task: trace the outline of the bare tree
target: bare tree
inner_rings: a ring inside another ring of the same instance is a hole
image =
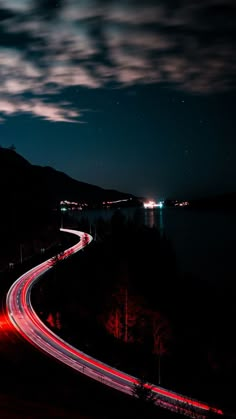
[[[122,315],[121,311],[117,306],[115,309],[111,310],[107,321],[105,325],[108,332],[118,339],[121,339],[123,334],[123,328]]]
[[[143,311],[142,302],[140,298],[130,295],[126,286],[121,286],[118,291],[113,294],[112,308],[109,313],[105,326],[109,333],[113,334],[116,338],[121,339],[126,343],[131,342],[137,341],[138,337],[137,330],[139,330],[139,326],[141,321]]]
[[[171,337],[171,332],[169,323],[167,319],[161,313],[157,312],[152,312],[150,313],[151,321],[151,327],[153,342],[153,348],[152,350],[153,354],[157,355],[158,359],[158,383],[160,386],[161,382],[161,356],[167,353]]]
[[[9,149],[13,151],[16,151],[16,148],[14,144],[13,143],[10,147],[9,145]]]
[[[168,349],[168,347],[171,335],[170,326],[168,321],[165,317],[165,316],[158,312],[152,312],[151,317],[152,330],[153,344],[153,353],[156,354],[162,354],[167,353]]]

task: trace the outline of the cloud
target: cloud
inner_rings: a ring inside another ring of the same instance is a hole
[[[0,23],[0,89],[1,99],[0,118],[22,112],[26,112],[51,121],[79,121],[80,112],[74,110],[73,103],[64,103],[61,98],[69,87],[82,87],[90,89],[102,88],[111,83],[119,88],[141,84],[163,83],[185,92],[201,94],[227,91],[235,87],[236,61],[235,55],[236,39],[236,32],[234,23],[236,19],[236,8],[234,0],[180,0],[174,4],[171,0],[161,0],[157,3],[151,0],[142,1],[126,0],[113,1],[97,0],[57,0],[49,2],[44,0],[0,0],[0,11],[2,19]],[[31,103],[31,112],[27,104]]]
[[[34,116],[40,117],[45,120],[53,122],[75,122],[80,115],[80,113],[76,110],[72,110],[66,102],[58,104],[44,102],[38,99],[32,99],[26,100],[21,97],[17,97],[9,99],[5,98],[0,99],[0,113],[4,116],[15,115],[21,113],[30,114]]]
[[[33,4],[32,0],[3,0],[0,2],[0,6],[1,6],[4,8],[12,10],[15,12],[29,12],[33,6]]]

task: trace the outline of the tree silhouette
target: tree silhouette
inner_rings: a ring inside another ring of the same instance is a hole
[[[49,314],[46,320],[49,325],[53,328],[55,328],[55,323],[54,318],[52,314],[53,313],[49,313]]]
[[[14,144],[13,143],[10,147],[9,145],[9,150],[16,151],[16,148]]]
[[[171,334],[170,327],[168,320],[161,313],[157,312],[152,312],[151,317],[152,336],[153,340],[153,353],[155,354],[162,355],[168,351],[168,346],[170,339]]]
[[[121,311],[117,306],[116,308],[112,310],[109,314],[108,320],[107,320],[106,324],[106,328],[108,332],[118,339],[121,339],[123,334],[123,328],[122,315]]]
[[[111,310],[109,311],[107,320],[105,324],[107,331],[115,337],[122,340],[127,343],[132,342],[139,340],[139,325],[141,321],[143,313],[143,309],[141,299],[129,294],[127,286],[122,286],[113,294],[113,298]]]
[[[171,336],[171,329],[168,321],[166,317],[162,313],[150,310],[147,310],[147,314],[149,326],[149,333],[151,334],[152,342],[152,353],[157,357],[158,363],[158,384],[161,385],[161,372],[160,374],[161,366],[161,358],[163,355],[168,353]]]

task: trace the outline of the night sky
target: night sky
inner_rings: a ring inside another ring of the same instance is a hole
[[[81,181],[157,199],[201,197],[226,192],[236,192],[235,92],[236,56],[236,0],[181,0],[139,1],[119,0],[115,1],[69,0],[0,0],[0,144],[5,147],[15,144],[17,151],[34,164],[49,165]]]

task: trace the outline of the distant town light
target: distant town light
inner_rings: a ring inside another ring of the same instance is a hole
[[[163,208],[163,202],[161,201],[158,203],[154,202],[156,201],[149,200],[148,202],[144,202],[144,208],[148,208],[150,209],[157,208],[155,207]]]
[[[74,201],[64,200],[62,201],[60,201],[61,211],[74,210],[80,210],[84,209],[81,207],[85,206],[89,206],[88,205],[87,203],[79,203]]]
[[[115,204],[122,202],[126,202],[130,199],[119,199],[121,200],[111,201],[106,201],[108,202],[104,201],[103,204],[103,205],[107,205],[108,203],[108,205]]]
[[[176,201],[174,205],[176,206],[174,207],[184,207],[189,206],[189,202],[187,201]]]

